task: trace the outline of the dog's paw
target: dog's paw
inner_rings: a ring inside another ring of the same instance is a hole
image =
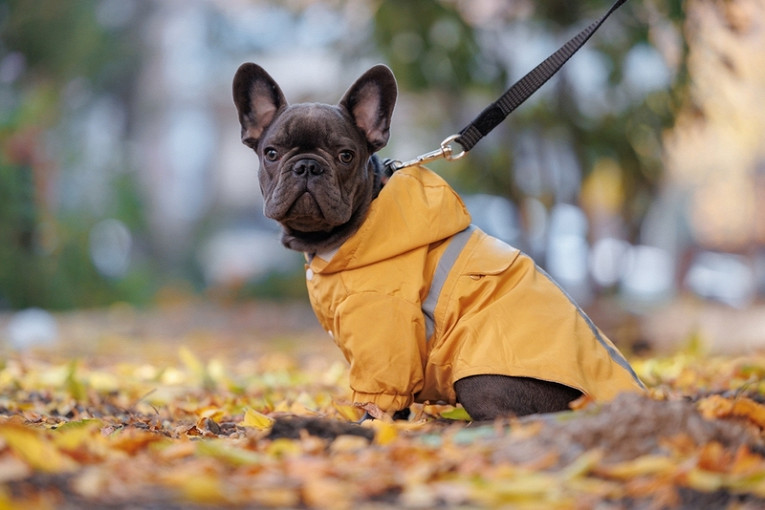
[[[384,411],[375,404],[371,402],[366,403],[355,403],[354,405],[359,408],[364,410],[365,412],[361,419],[356,423],[361,423],[367,420],[374,419],[380,420],[386,422],[392,422],[395,420],[408,420],[410,415],[410,410],[407,408],[395,411]]]

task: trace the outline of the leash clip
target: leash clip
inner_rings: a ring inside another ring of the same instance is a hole
[[[449,161],[454,161],[459,159],[466,155],[467,151],[463,150],[455,154],[451,144],[459,138],[460,134],[452,134],[440,143],[440,148],[421,155],[411,160],[404,162],[397,160],[386,160],[385,165],[390,174],[400,169],[417,165],[423,164],[443,158]]]

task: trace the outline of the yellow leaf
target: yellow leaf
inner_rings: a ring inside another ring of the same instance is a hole
[[[398,436],[398,432],[397,428],[394,424],[375,420],[372,425],[375,430],[374,442],[379,445],[386,445],[394,441]]]
[[[276,403],[273,407],[273,411],[275,412],[282,413],[286,413],[290,412],[290,406],[287,402],[286,400],[281,400]]]
[[[723,487],[725,478],[722,474],[712,472],[697,468],[694,468],[685,474],[685,481],[690,487],[703,492],[713,492]]]
[[[196,414],[201,418],[207,418],[218,421],[226,415],[225,411],[216,406],[207,406],[196,410]]]
[[[291,414],[303,416],[312,415],[316,415],[316,410],[313,408],[309,408],[305,406],[302,402],[296,401],[289,406],[289,413]]]
[[[191,350],[184,346],[179,349],[179,357],[188,370],[198,377],[204,377],[206,371],[203,364],[201,362],[191,351]]]
[[[65,450],[73,450],[83,445],[91,446],[95,443],[100,443],[103,439],[101,432],[104,423],[101,420],[91,419],[65,423],[58,428],[53,436],[53,440],[56,446]]]
[[[207,373],[210,378],[215,381],[224,381],[226,378],[226,368],[220,360],[216,359],[212,359],[208,364],[207,369]]]
[[[186,479],[182,489],[186,498],[190,501],[197,503],[214,504],[226,501],[226,492],[220,480],[212,476],[197,476]]]
[[[215,388],[216,383],[206,366],[186,347],[181,347],[179,350],[179,357],[188,370],[197,378],[201,381],[203,387],[210,389]]]
[[[66,387],[73,399],[81,401],[86,399],[86,388],[77,376],[78,364],[77,360],[73,360],[69,363],[66,378]]]
[[[284,438],[280,438],[273,441],[266,449],[266,453],[275,457],[280,458],[286,455],[291,455],[298,454],[302,452],[300,444],[298,441]]]
[[[259,430],[265,430],[271,428],[273,425],[274,420],[267,416],[259,412],[252,409],[246,409],[243,420],[238,424],[241,426],[255,428]]]
[[[593,449],[585,452],[581,455],[563,470],[563,474],[565,478],[570,479],[587,475],[590,472],[597,466],[598,466],[603,456],[602,450],[598,449]]]
[[[698,331],[694,331],[692,334],[690,334],[685,347],[684,352],[692,358],[700,358],[706,354],[706,348],[704,340],[701,335]]]
[[[333,401],[332,405],[336,411],[340,414],[341,417],[348,421],[352,421],[356,422],[361,418],[363,414],[359,408],[352,404],[340,404]]]
[[[667,457],[656,455],[644,455],[633,460],[612,465],[604,466],[597,468],[598,473],[611,477],[621,479],[628,479],[641,476],[663,474],[672,474],[676,469],[676,461]]]
[[[71,471],[77,468],[77,462],[61,453],[50,439],[44,434],[22,426],[10,425],[6,424],[0,430],[0,435],[5,441],[14,453],[36,470],[51,473],[58,473]]]
[[[553,475],[547,473],[517,471],[510,477],[505,477],[486,483],[479,483],[474,489],[472,496],[475,500],[483,502],[489,506],[496,507],[506,503],[527,504],[534,504],[538,508],[556,508],[555,504],[562,501],[563,496],[560,490],[560,480]]]
[[[261,455],[253,451],[228,445],[221,441],[208,440],[199,442],[197,446],[197,453],[201,456],[205,456],[217,458],[226,462],[237,466],[246,465],[251,465],[260,464],[262,460]]]

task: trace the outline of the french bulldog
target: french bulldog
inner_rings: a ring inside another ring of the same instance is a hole
[[[233,81],[233,97],[241,127],[241,141],[256,152],[260,164],[258,177],[264,200],[264,214],[281,225],[283,246],[305,253],[309,260],[318,255],[328,260],[362,229],[373,205],[383,191],[387,177],[375,154],[387,144],[398,87],[393,74],[385,65],[376,65],[361,75],[344,94],[337,105],[317,103],[288,104],[279,85],[263,68],[253,63],[245,63],[238,68]],[[312,296],[312,303],[319,319],[329,332],[335,323],[338,334],[354,338],[353,342],[335,338],[351,364],[352,388],[360,395],[373,395],[376,390],[367,390],[366,377],[386,385],[385,378],[397,379],[391,385],[409,385],[412,395],[384,400],[382,410],[401,417],[411,402],[437,398],[459,402],[474,420],[488,420],[503,416],[562,411],[583,394],[583,388],[523,375],[488,373],[468,369],[469,376],[445,382],[453,387],[434,392],[421,390],[429,385],[425,360],[413,358],[395,360],[398,353],[379,355],[392,358],[391,368],[411,375],[364,374],[375,360],[377,349],[384,350],[383,345],[369,345],[373,340],[355,340],[368,334],[370,328],[386,330],[387,325],[365,323],[359,319],[331,317],[344,305],[317,304]],[[390,329],[386,345],[400,340],[405,333]],[[555,360],[556,353],[550,353],[550,365],[578,363],[576,359]],[[425,336],[420,318],[415,318],[417,337]],[[395,284],[407,285],[407,277],[398,282],[385,282],[395,290]],[[610,343],[601,341],[611,355],[615,349]],[[388,243],[390,239],[373,239],[367,242]],[[437,251],[442,242],[437,240],[431,244]],[[418,345],[425,346],[429,340],[419,338]],[[382,265],[375,271],[391,271]],[[400,368],[398,364],[411,364],[416,366]],[[361,297],[358,308],[367,306]],[[393,211],[382,211],[378,214],[384,216]]]

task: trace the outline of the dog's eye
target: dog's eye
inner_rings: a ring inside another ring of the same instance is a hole
[[[277,150],[273,148],[266,148],[264,152],[264,155],[265,159],[272,162],[277,160],[279,156]]]
[[[345,164],[348,164],[352,162],[354,157],[354,153],[351,151],[346,150],[340,152],[338,157],[341,162]]]

